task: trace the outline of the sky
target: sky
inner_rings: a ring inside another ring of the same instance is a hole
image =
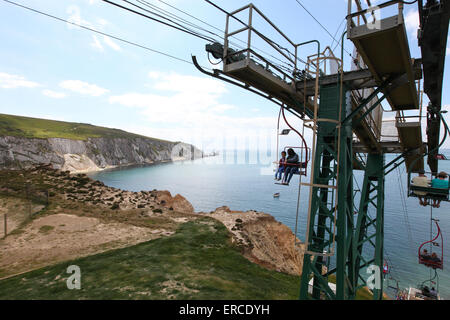
[[[179,59],[166,56],[23,9],[0,0],[0,40],[2,44],[0,52],[0,113],[84,123],[122,129],[131,132],[162,139],[192,143],[206,151],[236,148],[262,148],[270,144],[272,149],[276,144],[276,132],[279,107],[267,100],[240,88],[202,74],[190,63],[192,54],[197,57],[201,65],[210,68],[220,68],[209,63],[205,49],[206,41],[120,9],[100,0],[13,0],[16,2],[61,18],[170,55]],[[322,43],[322,48],[328,45],[335,48],[336,42],[304,9],[296,0],[254,0],[253,4],[275,23],[280,30],[295,43],[316,39]],[[151,4],[158,6],[222,36],[225,28],[225,14],[202,0],[146,0]],[[346,26],[344,19],[347,13],[347,0],[299,0],[334,37],[339,40]],[[412,57],[421,57],[416,37],[418,24],[417,5],[405,5],[405,18]],[[260,19],[255,18],[255,26],[260,27],[263,33],[284,46],[290,45]],[[247,0],[214,1],[228,12],[248,5]],[[443,106],[450,111],[449,79],[450,74],[447,62],[444,75]],[[292,134],[279,144],[301,145],[300,140]],[[302,121],[293,117],[287,117],[292,125],[302,129]],[[310,45],[299,53],[304,58],[315,51]],[[353,53],[352,42],[345,40],[346,51]],[[274,57],[275,52],[268,47],[258,47]],[[345,67],[349,67],[350,56],[345,54]],[[257,46],[266,45],[255,40]],[[173,8],[185,11],[189,16]],[[444,147],[450,148],[449,140]],[[335,54],[340,55],[339,46]],[[244,14],[241,19],[249,19]],[[207,23],[195,20],[192,16]]]

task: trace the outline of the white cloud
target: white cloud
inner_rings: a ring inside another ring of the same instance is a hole
[[[0,88],[8,89],[19,88],[19,87],[32,88],[38,87],[41,85],[37,83],[27,80],[22,76],[9,74],[7,73],[0,73]]]
[[[446,55],[450,55],[450,47],[447,47],[446,51]]]
[[[92,35],[93,42],[91,44],[92,47],[97,50],[103,52],[104,50],[104,49],[97,37],[94,35]]]
[[[98,18],[97,21],[98,24],[102,26],[105,26],[109,24],[109,21],[105,20],[107,19],[102,18]]]
[[[152,129],[146,128],[139,129],[139,133],[175,141],[179,140],[198,144],[200,139],[202,143],[208,140],[222,142],[224,137],[229,141],[237,141],[242,144],[247,139],[263,136],[262,140],[266,141],[267,132],[275,134],[277,116],[269,117],[247,117],[228,112],[237,110],[236,106],[224,103],[220,100],[227,92],[225,84],[219,81],[209,78],[183,75],[174,73],[163,73],[151,71],[148,76],[156,82],[152,84],[153,93],[141,93],[133,92],[112,96],[108,99],[111,104],[124,106],[135,109],[149,122]],[[131,131],[136,132],[137,127]]]
[[[104,43],[111,48],[116,51],[120,51],[121,49],[121,47],[114,42],[110,37],[104,36],[103,39]]]
[[[78,26],[71,24],[72,23],[80,25],[91,28],[93,28],[93,26],[89,21],[85,20],[81,17],[81,11],[79,7],[74,5],[72,5],[68,7],[66,11],[69,16],[67,20],[69,23],[67,23],[67,27],[70,29],[81,29]]]
[[[161,73],[159,75],[159,81],[154,86],[155,89],[160,90],[176,92],[187,93],[192,93],[193,95],[206,93],[206,95],[218,95],[222,94],[226,92],[226,88],[224,83],[210,78],[206,78],[194,76],[190,76],[177,74],[172,72],[167,74]]]
[[[163,75],[159,72],[155,71],[151,71],[148,73],[148,77],[151,79],[155,80],[161,77]]]
[[[90,84],[79,80],[65,80],[67,81],[62,81],[59,85],[63,88],[72,91],[85,95],[89,95],[95,97],[100,96],[110,91],[108,90],[100,87],[94,84]]]
[[[42,94],[48,97],[58,99],[65,98],[66,96],[66,94],[61,92],[58,92],[50,90],[44,90],[43,89]]]
[[[417,31],[420,25],[420,21],[419,14],[418,10],[410,10],[406,15],[405,19],[406,27],[407,29],[414,38],[417,37]]]
[[[106,26],[110,25],[109,21],[103,18],[98,18],[94,19],[96,23],[92,23],[82,18],[81,13],[81,9],[75,5],[71,5],[65,10],[69,16],[67,20],[68,21],[67,26],[70,29],[80,29],[79,25],[98,30],[103,30]],[[116,51],[120,51],[121,47],[109,37],[103,35],[103,43],[108,47]],[[91,47],[98,51],[102,52],[106,51],[104,47],[97,36],[94,35],[92,36],[93,42],[89,43]],[[88,0],[90,5],[96,4],[97,0]]]

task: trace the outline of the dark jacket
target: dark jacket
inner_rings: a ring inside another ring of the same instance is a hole
[[[298,164],[299,162],[299,158],[297,154],[292,155],[294,156],[288,156],[286,160],[287,163],[290,164]]]

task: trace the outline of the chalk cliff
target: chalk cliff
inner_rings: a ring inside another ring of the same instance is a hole
[[[0,138],[0,168],[11,168],[16,169],[29,167],[36,164],[46,164],[51,163],[55,169],[68,170],[72,172],[95,171],[113,167],[146,164],[176,160],[183,160],[202,157],[202,152],[189,144],[168,142],[142,138],[89,138],[85,140],[78,140],[55,138],[41,139],[6,136]]]
[[[116,129],[96,126],[89,124],[67,122],[0,114],[0,169],[12,169],[28,168],[37,164],[52,164],[55,169],[68,170],[72,172],[78,172],[95,171],[112,167],[147,164],[160,162],[195,159],[203,156],[202,151],[189,144],[156,139],[143,136]]]

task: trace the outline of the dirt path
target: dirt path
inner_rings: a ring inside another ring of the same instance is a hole
[[[123,247],[154,239],[166,235],[167,230],[162,229],[156,230],[119,223],[102,223],[99,219],[66,214],[56,214],[36,219],[19,233],[10,235],[4,240],[0,240],[0,276],[3,277],[63,261],[94,254],[115,248]]]

